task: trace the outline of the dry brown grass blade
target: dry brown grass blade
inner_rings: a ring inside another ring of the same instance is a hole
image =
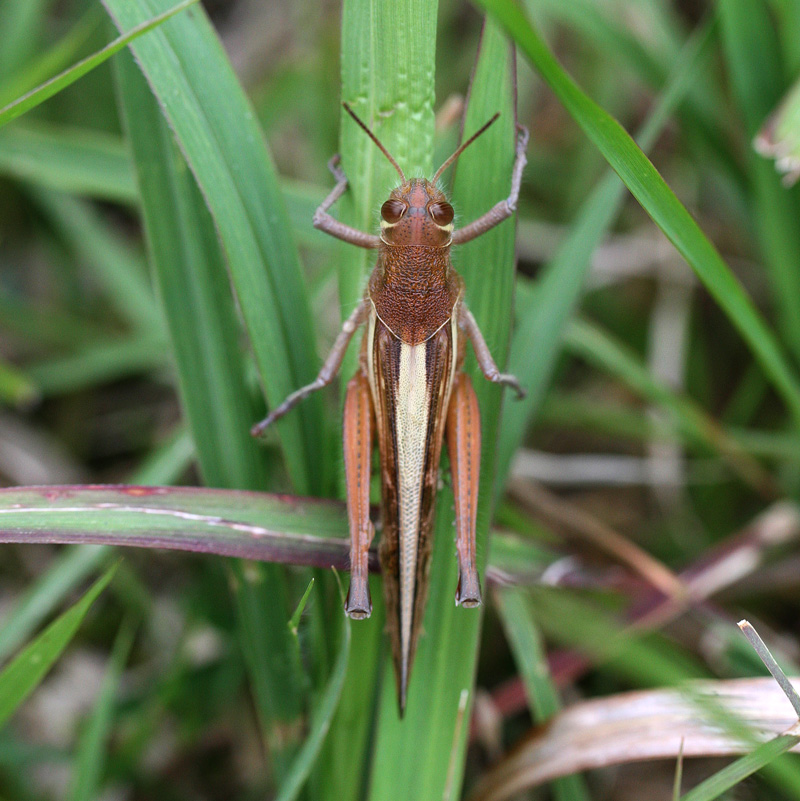
[[[784,732],[798,722],[782,691],[770,677],[735,680],[693,682],[688,693],[672,690],[656,690],[625,693],[576,704],[553,718],[547,725],[537,728],[510,754],[490,771],[469,796],[469,801],[502,801],[523,790],[538,786],[559,777],[595,768],[655,759],[675,759],[682,748],[684,757],[739,755],[752,750],[753,743],[744,742],[725,732],[717,715],[703,713],[702,697],[706,697],[721,710],[734,716],[751,729],[752,737],[758,741],[766,741]],[[792,683],[800,688],[800,678],[792,678]]]

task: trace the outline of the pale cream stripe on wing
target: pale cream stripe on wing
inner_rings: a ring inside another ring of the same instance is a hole
[[[399,378],[397,387],[398,397],[396,407],[396,435],[398,458],[400,581],[400,606],[401,640],[403,671],[408,669],[415,588],[422,481],[426,458],[430,394],[426,371],[426,343],[414,346],[401,343]]]

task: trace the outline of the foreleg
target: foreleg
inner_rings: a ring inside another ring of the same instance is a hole
[[[315,391],[324,387],[332,381],[340,367],[350,341],[357,328],[365,321],[369,303],[365,298],[344,323],[335,341],[332,349],[315,380],[311,383],[290,394],[282,404],[275,409],[263,420],[252,427],[251,435],[258,436],[270,425],[289,411],[299,402]]]
[[[452,244],[462,244],[475,238],[494,227],[512,215],[517,207],[523,169],[526,163],[526,150],[529,138],[529,131],[523,126],[518,126],[518,134],[516,146],[516,156],[512,171],[511,189],[508,198],[497,203],[493,208],[471,223],[455,231],[452,236]]]
[[[338,183],[315,212],[312,222],[314,227],[351,244],[364,248],[377,249],[380,245],[380,237],[368,234],[338,221],[327,212],[346,190],[348,181],[343,171],[339,165],[340,158],[338,154],[330,159],[328,166]]]

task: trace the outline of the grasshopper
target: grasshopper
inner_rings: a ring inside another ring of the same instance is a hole
[[[442,443],[446,436],[454,487],[456,540],[459,574],[455,603],[471,609],[481,604],[481,590],[476,561],[476,515],[480,461],[480,421],[477,399],[469,376],[461,371],[467,340],[471,341],[480,368],[487,380],[512,387],[521,398],[524,394],[514,376],[499,371],[475,320],[464,301],[464,281],[451,266],[450,246],[468,242],[510,217],[516,210],[529,132],[519,125],[509,196],[467,226],[454,229],[454,210],[436,183],[446,168],[499,117],[498,113],[464,143],[439,168],[431,181],[421,178],[407,179],[398,163],[346,103],[344,107],[399,173],[401,182],[381,207],[380,235],[366,233],[339,222],[328,211],[347,189],[348,181],[335,155],[328,164],[337,184],[314,214],[313,226],[350,244],[379,251],[364,297],[344,324],[315,381],[296,391],[251,430],[255,437],[313,392],[328,385],[336,376],[355,331],[365,324],[358,373],[348,382],[344,406],[344,454],[350,541],[351,580],[344,611],[353,619],[365,619],[372,613],[368,582],[368,553],[375,532],[370,517],[369,493],[373,439],[377,432],[381,469],[383,530],[379,549],[401,715],[406,707],[408,683],[428,590],[432,526]]]

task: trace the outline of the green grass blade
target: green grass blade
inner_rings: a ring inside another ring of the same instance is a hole
[[[4,45],[0,54],[0,74],[3,80],[21,68],[35,50],[42,30],[46,10],[49,0],[30,0],[26,2],[4,2],[0,7],[0,33],[3,39]]]
[[[800,217],[800,190],[783,187],[772,165],[748,148],[751,191],[752,218],[755,224],[765,265],[768,269],[780,330],[796,359],[800,359],[800,271],[796,268],[800,262],[800,239],[797,222]],[[778,100],[784,84],[779,44],[768,8],[761,0],[725,0],[718,5],[724,45],[734,92],[744,121],[748,142],[753,140],[760,126]]]
[[[758,747],[749,754],[738,759],[698,785],[690,791],[681,796],[681,801],[712,801],[757,771],[768,765],[781,755],[800,743],[800,735],[790,734],[783,734]]]
[[[446,788],[451,798],[459,797],[468,726],[459,726],[461,693],[472,689],[477,655],[480,613],[454,607],[453,598],[456,585],[456,563],[453,545],[452,495],[443,491],[438,499],[430,594],[420,642],[411,677],[405,719],[398,718],[394,681],[386,666],[370,794],[372,800],[395,798],[399,786],[414,798],[443,798]],[[501,119],[463,154],[458,164],[452,200],[462,222],[470,221],[508,195],[515,143],[513,90],[508,40],[491,21],[485,27],[466,114],[465,133],[475,131],[498,110]],[[499,365],[504,365],[508,348],[513,287],[515,226],[512,219],[459,250],[456,265],[466,280],[466,298]],[[478,552],[481,571],[487,555],[487,531],[491,513],[496,441],[502,396],[500,388],[483,380],[471,356],[468,363],[479,399],[484,443],[481,471],[481,492],[478,511]]]
[[[76,761],[73,781],[68,797],[69,801],[93,801],[99,796],[101,775],[106,758],[107,743],[111,731],[114,707],[121,677],[133,644],[135,628],[129,621],[124,622],[117,635],[111,655],[110,662],[102,682],[88,726],[81,738]]]
[[[163,318],[157,306],[142,255],[136,252],[118,235],[112,233],[93,208],[84,202],[67,196],[41,190],[34,190],[33,194],[36,202],[50,219],[61,236],[75,252],[82,262],[91,268],[98,282],[104,289],[109,300],[129,323],[151,337],[161,335],[164,330]]]
[[[166,320],[178,373],[181,401],[194,438],[205,483],[210,486],[263,490],[267,480],[263,449],[249,436],[249,427],[258,410],[246,385],[243,353],[240,346],[240,330],[225,266],[211,218],[174,143],[156,102],[129,55],[117,60],[120,95],[139,182],[150,258],[162,308],[159,317]]]
[[[135,335],[119,339],[114,338],[102,342],[90,344],[67,356],[58,356],[29,365],[26,369],[28,374],[44,397],[73,392],[102,383],[164,367],[169,364],[169,357],[165,349],[165,340],[160,336]]]
[[[12,613],[0,622],[0,661],[7,659],[54,608],[88,576],[108,559],[109,549],[103,546],[90,545],[66,550],[59,554],[46,572],[34,583],[29,586],[16,604]]]
[[[77,631],[89,608],[110,581],[116,569],[116,565],[107,571],[84,595],[77,603],[57,619],[15,658],[6,666],[0,675],[0,726],[4,725],[19,706],[38,685],[59,657]]]
[[[582,92],[561,67],[519,7],[511,0],[480,0],[481,4],[500,21],[583,130],[588,135],[642,206],[690,265],[751,349],[792,414],[796,423],[800,425],[800,384],[770,330],[737,279],[731,272],[714,247],[650,162],[618,123]]]
[[[142,35],[152,30],[174,15],[194,4],[198,0],[184,0],[172,8],[141,23],[100,50],[4,107],[0,111],[0,128],[45,101],[89,72]]]
[[[343,7],[341,54],[341,96],[371,128],[408,175],[432,175],[434,82],[437,3],[406,0],[389,4],[375,3],[370,0],[348,0]],[[370,728],[374,717],[375,685],[381,673],[380,649],[384,643],[380,602],[375,597],[373,617],[354,626],[354,646],[360,657],[350,665],[339,708],[321,756],[314,783],[320,796],[335,801],[354,801],[363,797]],[[333,211],[339,219],[363,231],[375,231],[378,222],[376,210],[399,180],[396,171],[343,109],[340,115],[340,153],[350,186]],[[365,278],[375,262],[375,253],[350,246],[340,246],[339,295],[343,318],[363,296]],[[346,382],[357,366],[357,348],[352,346],[340,372]],[[403,69],[397,69],[397,52],[403,52]],[[383,590],[373,581],[373,597]]]
[[[0,130],[0,173],[44,187],[66,193],[131,204],[139,201],[131,165],[122,141],[118,138],[101,132],[63,126],[19,124]]]
[[[37,388],[27,375],[16,367],[3,360],[0,360],[0,402],[7,405],[24,407],[33,403],[39,398],[39,392]]]
[[[74,61],[83,46],[97,29],[103,18],[102,10],[95,5],[89,9],[59,41],[49,46],[38,56],[28,59],[12,74],[5,80],[0,90],[0,106],[4,106],[20,96],[34,88],[55,73],[59,73],[68,68],[69,64]],[[11,41],[15,36],[3,32],[4,40]],[[36,2],[16,4],[30,7],[35,6]],[[23,37],[31,40],[32,36],[28,34]],[[0,32],[4,28],[0,21]]]
[[[132,48],[210,210],[222,245],[260,374],[270,404],[278,404],[292,391],[313,380],[317,364],[310,315],[297,255],[272,162],[251,107],[204,12],[198,7],[165,23],[158,31],[133,43]],[[321,399],[313,396],[304,402],[302,411],[285,417],[276,424],[294,487],[302,493],[325,488],[330,474],[328,453],[320,444],[324,441]],[[136,25],[163,8],[164,0],[106,0],[105,4],[120,29]]]
[[[27,587],[10,613],[0,623],[0,661],[7,659],[31,634],[55,608],[99,567],[106,563],[114,551],[109,546],[85,545],[64,549],[55,558],[46,571]],[[185,472],[194,453],[190,437],[185,431],[179,430],[176,435],[167,440],[165,444],[155,449],[150,456],[131,476],[131,484],[152,485],[173,484],[179,476]]]
[[[339,701],[346,676],[351,644],[351,624],[349,619],[343,616],[339,650],[333,670],[327,685],[319,700],[317,707],[312,714],[310,727],[304,743],[291,766],[276,797],[276,801],[295,801],[310,773],[324,742]]]
[[[138,175],[151,258],[177,364],[182,404],[191,428],[203,478],[209,486],[263,489],[269,479],[263,450],[248,432],[258,413],[246,381],[239,326],[225,266],[213,222],[193,178],[177,149],[155,100],[129,55],[118,60],[120,92]],[[284,576],[275,565],[237,565],[233,567],[243,646],[270,751],[279,777],[299,738],[285,735],[286,731],[299,731],[298,720],[302,711],[298,678],[300,669],[286,624],[288,614]]]
[[[576,320],[568,328],[566,343],[570,351],[616,376],[640,395],[670,414],[683,433],[697,444],[721,455],[743,480],[770,497],[778,491],[772,477],[745,450],[737,440],[733,437],[687,396],[679,395],[655,379],[627,348],[598,327],[581,320]]]
[[[537,282],[536,298],[530,300],[524,295],[518,299],[518,323],[512,339],[508,370],[517,376],[527,392],[526,398],[507,405],[500,437],[496,491],[501,492],[515,451],[521,443],[530,422],[537,415],[549,385],[560,349],[565,325],[578,303],[591,263],[591,255],[619,212],[625,193],[625,187],[614,173],[609,173],[597,186],[583,205],[567,237],[548,264],[544,267]],[[710,40],[710,25],[687,44],[659,100],[639,134],[638,143],[646,150],[652,147],[672,111],[687,91]],[[530,358],[531,343],[535,343],[536,359]]]
[[[549,674],[546,656],[540,635],[524,592],[519,589],[505,589],[497,593],[498,610],[518,669],[524,680],[530,710],[535,723],[543,724],[557,713],[561,707],[557,691]],[[552,791],[555,801],[589,801],[588,791],[581,776],[567,776],[553,782]]]

